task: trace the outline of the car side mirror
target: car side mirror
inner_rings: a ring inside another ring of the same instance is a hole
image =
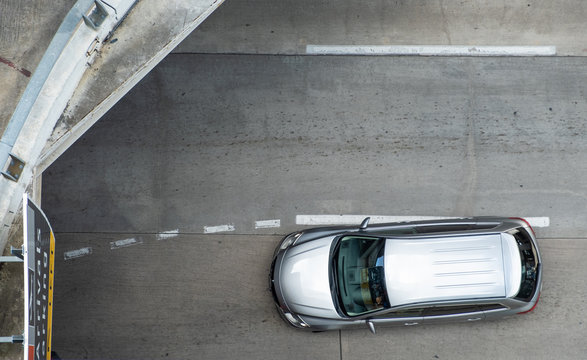
[[[371,320],[367,319],[369,320],[366,320],[366,323],[369,328],[370,331],[374,334],[376,334],[376,332],[374,324]]]
[[[370,219],[370,217],[366,217],[362,222],[360,226],[360,230],[364,230],[367,229]]]

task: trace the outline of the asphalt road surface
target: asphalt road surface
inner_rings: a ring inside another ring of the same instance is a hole
[[[587,354],[587,280],[586,161],[587,65],[586,58],[468,58],[356,57],[172,54],[43,174],[43,208],[51,220],[57,240],[53,347],[63,359],[186,359],[190,358],[299,359],[397,358],[402,359],[578,359]],[[284,234],[297,229],[296,214],[354,214],[454,216],[489,215],[549,217],[551,226],[536,229],[544,262],[544,284],[540,303],[533,313],[492,322],[378,329],[377,336],[363,330],[311,334],[289,328],[278,316],[266,285],[273,249]],[[271,228],[257,228],[263,220],[273,220]]]

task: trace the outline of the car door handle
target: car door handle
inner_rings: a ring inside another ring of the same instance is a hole
[[[467,321],[472,321],[470,322],[474,321],[478,321],[483,319],[479,317],[475,317],[477,318],[468,318]]]
[[[410,326],[417,325],[420,323],[418,322],[407,322],[403,324],[406,326]]]

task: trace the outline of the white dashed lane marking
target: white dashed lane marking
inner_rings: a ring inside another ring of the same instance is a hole
[[[64,252],[64,259],[65,261],[89,255],[93,254],[92,253],[92,248],[90,247],[86,247],[78,249]]]
[[[111,242],[110,241],[110,246],[111,250],[113,250],[125,247],[142,244],[143,240],[140,238],[127,238],[129,239],[124,239]]]
[[[255,224],[255,229],[272,228],[279,228],[281,225],[280,219],[275,219],[273,220],[264,220],[256,221]]]
[[[204,226],[204,232],[205,234],[223,232],[230,232],[235,231],[235,227],[231,223],[226,225],[208,226]]]
[[[164,240],[176,237],[179,235],[179,229],[174,229],[176,230],[171,230],[162,232],[157,234],[156,238],[158,239],[156,240]]]

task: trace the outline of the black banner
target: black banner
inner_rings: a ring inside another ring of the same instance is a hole
[[[24,269],[25,281],[25,335],[24,344],[26,348],[24,354],[24,360],[32,360],[51,359],[52,314],[53,302],[54,268],[55,239],[50,225],[44,213],[25,196],[23,209],[24,217],[24,257],[25,265]]]

